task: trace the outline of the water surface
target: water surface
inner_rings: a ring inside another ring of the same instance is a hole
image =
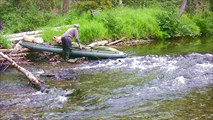
[[[31,66],[24,66],[44,81],[46,85],[49,89],[49,93],[42,93],[32,88],[28,83],[26,78],[14,69],[9,69],[4,73],[0,73],[0,110],[0,119],[63,119],[67,120],[74,119],[108,119],[169,119],[174,120],[209,119],[213,119],[213,58],[213,39],[211,37],[203,39],[184,40],[167,42],[159,42],[138,46],[121,48],[132,56],[130,57],[113,60],[92,60],[88,63],[75,66],[67,64],[61,64],[54,66],[43,64],[35,67]],[[66,69],[65,73],[71,77],[60,79],[39,76],[39,74],[49,72],[62,71]]]

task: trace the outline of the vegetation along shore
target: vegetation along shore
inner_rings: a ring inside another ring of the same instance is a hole
[[[10,48],[12,43],[6,39],[4,35],[21,32],[36,30],[43,30],[41,37],[47,42],[52,42],[53,36],[60,36],[67,28],[67,26],[77,23],[81,25],[79,32],[81,43],[86,44],[99,40],[108,39],[116,40],[125,37],[125,40],[140,39],[151,40],[149,39],[158,40],[169,40],[174,38],[193,37],[207,36],[213,34],[213,25],[212,21],[213,17],[213,4],[211,0],[194,0],[190,1],[184,0],[167,0],[163,2],[159,2],[156,0],[116,0],[118,1],[110,0],[101,0],[95,1],[93,0],[85,2],[81,0],[77,1],[59,0],[51,0],[47,2],[34,0],[4,0],[0,2],[0,17],[1,25],[0,40],[1,48]],[[59,26],[65,26],[58,29],[51,29]],[[184,15],[180,16],[180,11],[182,10],[183,14]],[[187,2],[183,8],[183,6],[185,1]]]

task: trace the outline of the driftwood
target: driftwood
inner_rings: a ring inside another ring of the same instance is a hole
[[[28,53],[24,52],[26,53],[23,53],[11,54],[7,56],[11,57],[23,57],[27,56]]]
[[[107,46],[115,45],[116,44],[121,42],[126,38],[124,37],[119,40],[117,40],[107,44]]]
[[[24,60],[26,58],[24,56],[20,56],[22,57],[18,56],[13,57],[6,55],[9,57],[13,60],[15,61],[13,62],[18,62],[18,60]],[[4,57],[2,57],[4,58],[0,57],[0,61],[6,61]]]
[[[33,85],[35,85],[36,88],[42,91],[46,88],[45,87],[43,83],[39,80],[30,72],[24,68],[20,66],[14,61],[6,55],[1,52],[0,51],[0,56],[1,56],[9,61],[11,64],[13,66],[18,70],[24,74]]]
[[[24,63],[22,64],[26,64],[26,57],[28,53],[24,51],[28,51],[28,49],[26,49],[19,45],[21,44],[19,44],[20,40],[17,44],[16,43],[13,49],[6,50],[8,49],[0,49],[0,53],[1,52],[5,54],[15,62],[20,64]],[[0,71],[2,71],[2,72],[6,70],[11,64],[6,63],[7,61],[5,58],[0,56],[0,62],[4,69],[1,69]]]
[[[100,41],[94,42],[88,45],[90,47],[101,46],[99,45],[103,46],[109,43],[109,41],[107,40],[104,40]]]
[[[34,62],[25,61],[21,61],[19,62],[15,62],[20,65],[21,64],[28,65],[32,65],[33,63]],[[0,64],[4,66],[9,65],[11,65],[11,63],[6,61],[4,63],[0,63]]]
[[[16,49],[0,49],[0,52],[5,53],[9,53],[15,50]],[[27,48],[23,48],[17,52],[20,52],[18,53],[28,52],[30,50]]]

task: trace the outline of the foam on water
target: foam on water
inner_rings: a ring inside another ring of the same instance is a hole
[[[116,71],[116,70],[128,72],[139,71],[134,73],[140,76],[145,76],[150,73],[155,73],[156,76],[152,79],[145,83],[140,86],[131,85],[127,85],[113,90],[114,93],[126,93],[124,94],[120,94],[116,96],[114,95],[109,95],[109,97],[99,104],[95,106],[89,106],[86,108],[91,110],[103,106],[108,106],[101,112],[105,112],[105,114],[112,114],[113,110],[114,112],[123,110],[121,114],[130,114],[129,108],[147,104],[147,102],[156,100],[175,99],[180,97],[183,95],[187,94],[187,92],[193,88],[198,88],[206,86],[213,84],[213,55],[209,54],[203,54],[193,53],[188,55],[182,56],[175,56],[177,57],[169,56],[149,56],[135,57],[113,60],[105,60],[94,63],[91,63],[87,65],[80,66],[75,68],[76,71],[84,71],[89,74],[96,74],[97,72],[112,71]],[[96,111],[96,114],[103,114]],[[170,97],[164,97],[170,94]],[[119,112],[116,113],[119,114]]]

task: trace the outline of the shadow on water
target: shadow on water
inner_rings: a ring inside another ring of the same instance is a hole
[[[47,93],[41,93],[36,91],[29,86],[26,79],[20,74],[10,68],[6,73],[0,74],[1,79],[0,84],[1,95],[0,102],[0,119],[18,119],[16,118],[30,119],[36,118],[41,119],[129,119],[213,119],[213,91],[213,48],[211,47],[213,43],[212,39],[203,39],[204,41],[197,39],[187,41],[173,41],[165,43],[152,43],[148,45],[122,48],[125,51],[133,51],[135,56],[113,60],[101,60],[91,61],[88,63],[75,66],[70,66],[67,64],[56,66],[40,65],[35,68],[30,70],[38,74],[38,71],[49,72],[62,71],[62,77],[67,74],[69,77],[55,78],[42,77],[45,81],[46,85],[52,89]],[[64,68],[66,73],[63,73]],[[33,68],[31,65],[29,68]]]

